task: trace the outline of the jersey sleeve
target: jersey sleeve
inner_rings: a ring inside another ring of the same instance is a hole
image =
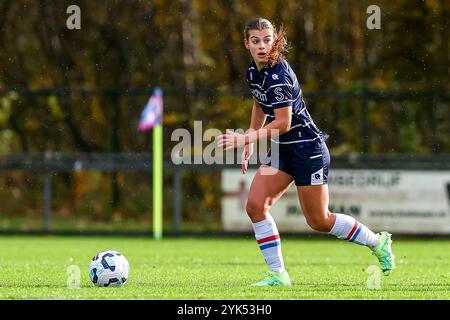
[[[285,71],[280,72],[272,74],[270,79],[269,86],[267,89],[267,95],[273,108],[275,109],[277,108],[288,107],[293,105],[293,85],[291,79]]]

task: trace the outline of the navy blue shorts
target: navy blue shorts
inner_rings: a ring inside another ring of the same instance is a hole
[[[271,155],[272,150],[268,153],[269,161],[267,164],[292,176],[294,179],[296,186],[320,185],[327,184],[328,173],[330,162],[330,158],[329,151],[325,142],[323,139],[310,142],[305,142],[298,144],[279,144],[279,154],[278,161]]]

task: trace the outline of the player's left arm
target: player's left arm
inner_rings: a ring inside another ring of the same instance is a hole
[[[274,109],[275,118],[272,122],[260,129],[249,133],[245,135],[248,142],[246,143],[252,143],[258,140],[263,139],[274,138],[287,132],[290,130],[292,117],[292,106],[290,105]]]
[[[292,115],[292,106],[284,106],[274,110],[275,115],[275,119],[270,123],[262,128],[254,131],[251,131],[246,134],[241,134],[231,131],[227,131],[227,133],[218,137],[218,147],[224,147],[225,150],[242,147],[248,144],[256,142],[258,140],[263,139],[274,138],[290,130]]]
[[[271,83],[268,90],[267,96],[271,98],[270,102],[275,115],[275,120],[274,120],[265,126],[255,131],[248,132],[247,134],[241,134],[230,131],[223,135],[219,136],[218,145],[220,147],[224,147],[225,150],[242,147],[248,144],[253,143],[261,139],[274,138],[290,130],[292,117],[292,106],[293,102],[292,93],[292,84],[285,74],[283,74],[278,77],[276,82]]]

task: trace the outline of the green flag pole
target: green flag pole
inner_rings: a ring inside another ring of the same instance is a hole
[[[153,237],[156,241],[162,239],[163,221],[162,217],[163,215],[163,136],[162,123],[156,125],[153,129]]]
[[[158,240],[162,239],[163,227],[163,148],[163,94],[161,88],[155,88],[153,93],[143,111],[141,117],[138,128],[139,131],[146,131],[153,128],[153,208],[153,239]]]

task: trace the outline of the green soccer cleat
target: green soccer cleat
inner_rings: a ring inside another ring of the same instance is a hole
[[[394,262],[395,257],[392,251],[391,246],[392,242],[391,238],[391,234],[387,232],[382,232],[376,234],[380,242],[376,247],[372,249],[373,253],[378,259],[380,263],[381,269],[384,275],[386,276],[390,275],[395,267],[395,260]]]
[[[264,279],[256,283],[252,284],[252,286],[291,286],[291,281],[289,276],[286,270],[284,272],[280,273],[279,273],[272,271],[268,271],[266,274]]]

